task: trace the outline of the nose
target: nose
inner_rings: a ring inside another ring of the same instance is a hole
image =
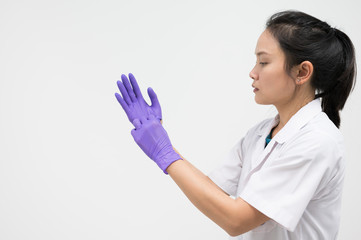
[[[256,65],[250,72],[249,75],[251,79],[256,80],[257,76],[256,71],[255,73],[255,69]]]

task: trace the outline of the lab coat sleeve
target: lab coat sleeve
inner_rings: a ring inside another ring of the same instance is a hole
[[[237,188],[242,168],[242,153],[244,138],[240,139],[236,145],[231,149],[223,162],[211,172],[208,175],[209,178],[224,191],[228,194],[232,196],[236,195]]]
[[[277,156],[271,156],[260,170],[254,173],[239,196],[251,205],[290,231],[294,231],[307,206],[314,196],[316,192],[322,188],[323,183],[329,182],[332,177],[332,173],[337,163],[343,156],[338,144],[326,136],[318,135],[312,134],[306,134],[299,138],[284,144],[279,152],[277,150]]]

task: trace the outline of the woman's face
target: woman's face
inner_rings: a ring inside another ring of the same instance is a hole
[[[272,104],[276,106],[286,104],[292,99],[296,86],[295,78],[292,79],[290,75],[285,70],[285,56],[279,45],[278,41],[274,38],[268,30],[265,30],[261,35],[258,40],[255,52],[257,59],[256,64],[249,75],[254,80],[252,86],[254,88],[255,100],[258,104]]]

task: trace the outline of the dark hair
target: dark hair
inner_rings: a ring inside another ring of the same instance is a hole
[[[348,36],[340,30],[333,28],[327,23],[307,14],[297,11],[284,11],[272,15],[267,22],[266,28],[277,40],[286,57],[286,71],[290,73],[291,68],[307,60],[313,64],[314,69],[311,81],[311,85],[316,91],[315,98],[322,97],[322,109],[339,129],[340,123],[340,118],[339,111],[342,110],[349,95],[354,87],[356,79],[356,64],[354,47]]]

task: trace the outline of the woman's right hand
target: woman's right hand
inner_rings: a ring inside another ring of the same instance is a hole
[[[147,118],[151,115],[154,115],[157,119],[162,120],[162,116],[161,109],[157,96],[152,88],[148,88],[148,94],[151,100],[152,105],[150,107],[144,99],[141,92],[136,80],[133,74],[129,73],[130,83],[126,75],[122,74],[121,79],[123,81],[117,81],[118,87],[121,93],[121,95],[118,93],[114,93],[118,101],[127,115],[129,121],[133,124],[134,119],[140,119]]]

